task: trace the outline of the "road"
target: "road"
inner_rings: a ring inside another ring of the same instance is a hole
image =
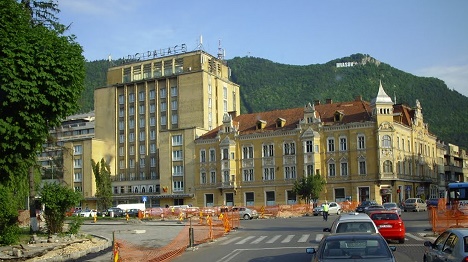
[[[200,245],[186,251],[186,252],[172,261],[177,262],[189,261],[194,262],[219,261],[226,262],[249,261],[253,262],[310,261],[312,257],[304,252],[307,247],[316,247],[324,234],[323,227],[329,227],[336,216],[330,216],[328,221],[322,221],[321,217],[312,217],[284,218],[261,220],[241,221],[240,228],[213,242]],[[391,243],[389,244],[398,247],[394,254],[398,262],[407,262],[422,261],[424,250],[423,242],[427,240],[433,241],[435,237],[430,230],[427,212],[401,213],[407,230],[405,244]]]

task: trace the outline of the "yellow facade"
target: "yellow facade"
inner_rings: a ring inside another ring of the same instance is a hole
[[[221,124],[224,112],[234,112],[240,110],[239,86],[230,81],[230,71],[224,61],[199,50],[192,52],[183,52],[169,56],[156,58],[113,67],[109,69],[107,77],[108,85],[95,91],[96,139],[110,142],[115,145],[114,150],[107,152],[113,156],[113,188],[115,204],[124,203],[142,202],[144,196],[148,206],[158,206],[188,204],[193,204],[194,190],[193,167],[194,151],[194,139]]]
[[[328,99],[326,104],[317,103],[306,107],[249,114],[232,117],[226,114],[223,125],[195,140],[196,148],[195,169],[196,203],[199,206],[236,205],[258,206],[299,203],[300,199],[292,193],[293,183],[300,177],[319,173],[326,179],[327,184],[318,201],[343,201],[347,199],[353,201],[374,200],[378,202],[399,202],[404,199],[417,196],[424,197],[430,193],[430,185],[437,180],[438,171],[436,137],[429,133],[427,126],[423,121],[420,104],[416,101],[416,107],[412,109],[402,105],[394,105],[380,85],[377,97],[370,103],[363,101],[358,97],[355,101],[335,103]]]

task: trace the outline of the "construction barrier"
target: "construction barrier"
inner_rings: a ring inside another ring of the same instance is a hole
[[[464,206],[455,205],[454,207],[448,207],[443,199],[440,199],[437,207],[431,207],[428,209],[429,221],[431,225],[433,232],[439,234],[449,228],[459,227],[468,227],[468,207]]]

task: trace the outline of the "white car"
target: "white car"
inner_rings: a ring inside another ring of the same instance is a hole
[[[336,202],[329,202],[329,210],[328,215],[333,214],[340,215],[342,211],[340,204],[339,204]],[[313,214],[314,216],[323,215],[323,203],[322,205],[314,208],[313,210]]]
[[[95,210],[86,210],[82,211],[78,214],[82,217],[95,217],[97,215],[97,211]]]

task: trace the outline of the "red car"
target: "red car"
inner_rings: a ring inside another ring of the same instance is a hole
[[[368,214],[378,228],[380,234],[387,240],[398,240],[399,243],[404,243],[405,239],[405,234],[406,232],[404,223],[400,216],[394,211],[375,211]]]

